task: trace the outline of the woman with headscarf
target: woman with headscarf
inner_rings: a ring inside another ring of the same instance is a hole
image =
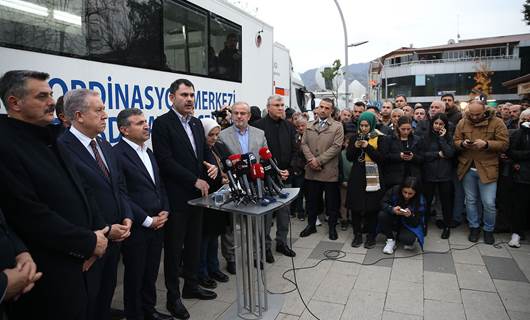
[[[229,222],[229,216],[221,211],[210,209],[205,209],[203,217],[203,232],[201,246],[199,274],[199,284],[208,289],[212,289],[218,287],[216,282],[227,282],[230,278],[220,270],[218,256],[218,238],[224,231]],[[214,158],[220,172],[222,172],[222,159],[229,156],[229,152],[225,145],[218,141],[218,137],[222,127],[214,120],[210,118],[202,118],[201,121],[203,125],[206,142]],[[210,192],[212,193],[218,190],[223,184],[228,183],[226,175],[223,173],[218,175],[215,180],[207,180],[210,187]]]
[[[364,215],[364,228],[367,234],[367,238],[364,247],[371,248],[375,246],[375,242],[377,219],[377,215],[380,209],[380,201],[383,194],[383,188],[380,173],[380,165],[383,160],[379,147],[383,134],[376,129],[376,118],[374,114],[370,112],[363,112],[357,120],[357,131],[350,139],[347,147],[346,158],[353,163],[349,176],[346,203],[347,208],[351,211],[354,236],[352,243],[352,247],[358,247],[363,243],[362,230],[362,218]]]

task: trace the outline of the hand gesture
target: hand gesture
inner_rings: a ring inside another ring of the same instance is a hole
[[[288,179],[289,175],[289,171],[287,170],[280,170],[280,177],[282,181],[284,181]]]
[[[93,255],[99,257],[103,256],[106,250],[108,243],[108,241],[105,235],[109,230],[109,229],[108,225],[106,227],[100,230],[94,231],[96,235],[96,239],[97,239],[95,248],[94,249]]]
[[[150,227],[155,230],[162,228],[167,221],[168,219],[168,212],[166,211],[162,211],[158,213],[158,215],[153,217],[153,221]]]
[[[445,135],[447,131],[445,127],[444,127],[442,128],[441,128],[439,132],[439,136],[441,137],[445,136]]]
[[[218,173],[218,167],[205,161],[203,161],[203,164],[206,166],[207,170],[208,178],[209,176],[212,180],[216,178]]]
[[[487,142],[481,139],[476,139],[474,143],[475,144],[473,144],[476,149],[484,149],[486,147],[487,143]]]
[[[207,182],[206,181],[199,178],[198,178],[194,186],[201,191],[202,196],[204,197],[208,195],[209,186]]]

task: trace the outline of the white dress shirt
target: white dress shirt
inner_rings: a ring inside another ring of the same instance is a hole
[[[91,156],[96,160],[95,155],[90,144],[91,141],[96,139],[92,139],[76,129],[74,125],[72,125],[69,130],[82,144],[88,151]],[[104,155],[99,144],[96,140],[96,143],[97,149],[107,169],[109,168]]]
[[[185,116],[181,115],[179,112],[174,109],[172,109],[177,115],[188,137],[193,149],[195,153],[197,156],[197,152],[194,137],[191,128],[190,123],[189,123],[192,117],[191,115]]]
[[[144,166],[147,170],[154,184],[155,182],[154,171],[151,160],[147,151],[148,147],[145,144],[141,146],[130,140],[122,136],[122,138],[137,154],[142,162]],[[152,224],[153,218],[148,215],[144,221],[143,220],[142,226],[149,228]]]

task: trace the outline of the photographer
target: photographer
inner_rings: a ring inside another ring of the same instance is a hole
[[[224,129],[230,127],[232,123],[231,118],[231,109],[230,107],[225,105],[219,110],[213,111],[211,114],[214,119],[221,127],[221,129]]]

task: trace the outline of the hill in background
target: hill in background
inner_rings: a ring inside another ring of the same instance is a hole
[[[347,69],[347,75],[349,82],[356,80],[366,87],[367,86],[367,82],[369,63],[359,63],[355,64],[350,64]],[[301,73],[301,77],[306,87],[310,91],[314,91],[318,89],[315,79],[315,73],[318,72],[318,68],[314,68]]]

